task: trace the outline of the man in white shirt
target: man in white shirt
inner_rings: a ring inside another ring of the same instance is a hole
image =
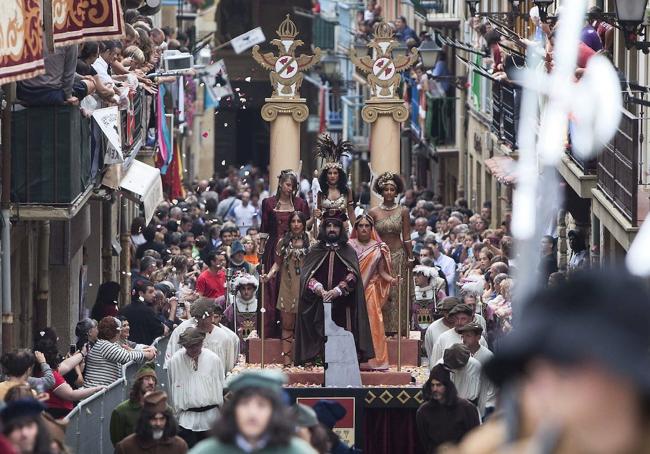
[[[456,387],[459,397],[463,398],[473,403],[478,406],[481,392],[481,365],[476,359],[472,358],[468,348],[461,343],[457,343],[444,350],[443,358],[440,361],[452,372],[450,376],[452,381]],[[481,415],[483,410],[479,408]]]
[[[168,366],[172,407],[174,408],[177,416],[179,428],[179,434],[187,443],[190,448],[203,439],[209,436],[211,427],[219,414],[219,408],[223,403],[223,390],[225,382],[225,374],[222,361],[215,353],[202,347],[206,334],[197,328],[188,328],[180,337],[179,342],[182,348],[175,353],[169,361]]]
[[[483,329],[479,323],[474,321],[456,330],[461,336],[463,344],[469,349],[471,356],[479,362],[482,368],[491,360],[494,355],[486,346],[480,344],[480,340],[482,339]],[[482,373],[481,382],[481,390],[478,404],[481,411],[481,415],[485,417],[493,411],[496,405],[496,386]]]
[[[256,227],[259,223],[259,216],[258,211],[250,202],[250,192],[244,191],[241,196],[241,202],[233,208],[234,215],[236,224],[239,229],[241,237],[245,236],[247,231],[251,227]]]
[[[441,244],[435,240],[432,243],[434,264],[440,268],[445,275],[448,285],[448,292],[449,296],[456,296],[456,262],[450,257],[444,254],[441,249]]]
[[[455,328],[448,330],[441,334],[434,345],[429,360],[429,368],[438,363],[443,356],[445,350],[455,344],[462,343],[462,337],[456,330],[473,321],[475,314],[471,307],[461,303],[454,306],[449,312],[449,316],[454,318]],[[485,339],[481,337],[479,341],[482,345],[487,346]]]
[[[219,315],[216,315],[216,311],[217,305],[214,299],[208,298],[199,298],[192,305],[190,311],[191,318],[181,323],[171,334],[165,354],[165,359],[164,368],[168,368],[169,361],[176,352],[181,349],[180,338],[185,331],[191,328],[197,328],[206,334],[203,344],[205,348],[215,353],[220,359],[224,368],[228,373],[236,363],[239,352],[239,342],[233,340],[229,333],[224,330],[228,329],[218,325],[223,311],[219,311]]]
[[[437,305],[437,310],[443,316],[427,327],[424,339],[424,345],[427,355],[430,359],[433,348],[440,335],[449,330],[455,328],[455,321],[453,317],[449,315],[449,311],[456,305],[460,303],[459,299],[455,297],[446,297]],[[430,365],[431,368],[434,365]]]

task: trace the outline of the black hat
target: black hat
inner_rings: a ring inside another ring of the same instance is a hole
[[[486,372],[493,381],[502,383],[522,374],[532,359],[541,358],[560,364],[580,364],[586,362],[596,362],[614,373],[631,381],[646,395],[650,396],[650,358],[648,354],[650,343],[650,312],[647,307],[650,295],[642,281],[624,272],[608,270],[575,273],[570,280],[555,287],[538,290],[530,296],[513,331],[504,338],[492,361],[486,364]]]
[[[345,416],[347,412],[345,408],[338,402],[330,400],[320,400],[315,404],[313,408],[320,422],[327,427],[331,429],[335,426],[335,424]]]
[[[45,408],[40,402],[32,398],[27,398],[23,399],[19,399],[8,403],[0,412],[0,417],[5,427],[10,425],[14,421],[24,418],[36,418],[42,413]]]

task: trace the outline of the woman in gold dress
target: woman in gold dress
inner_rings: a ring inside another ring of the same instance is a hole
[[[371,209],[368,214],[375,220],[375,228],[381,239],[390,249],[393,277],[401,276],[406,279],[407,267],[411,267],[414,261],[412,249],[409,213],[407,208],[398,204],[397,199],[398,195],[404,191],[404,183],[399,175],[389,172],[385,172],[375,179],[372,190],[384,199],[379,206]],[[392,336],[397,334],[399,325],[398,318],[398,289],[392,286],[389,298],[382,310],[386,334]],[[408,336],[408,303],[405,298],[407,292],[405,290],[401,307],[401,330],[402,336]]]
[[[316,149],[317,155],[324,159],[324,163],[319,178],[319,183],[321,190],[318,195],[317,202],[317,206],[314,211],[314,215],[317,219],[321,217],[322,213],[334,210],[347,214],[350,223],[353,225],[355,220],[354,207],[352,192],[348,187],[347,182],[347,176],[340,161],[341,157],[350,153],[353,149],[352,144],[347,141],[334,142],[329,135],[325,134],[319,136]]]

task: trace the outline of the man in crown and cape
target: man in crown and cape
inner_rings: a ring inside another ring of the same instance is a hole
[[[348,243],[348,235],[344,228],[344,224],[347,218],[344,212],[334,209],[324,212],[317,243],[312,246],[304,261],[300,284],[301,289],[295,330],[294,363],[298,365],[316,361],[323,358],[325,341],[324,326],[324,303],[332,303],[331,312],[333,322],[353,334],[359,362],[365,362],[374,357],[374,349],[366,305],[362,277],[356,252]]]

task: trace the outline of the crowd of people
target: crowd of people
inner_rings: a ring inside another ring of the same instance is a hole
[[[276,372],[247,372],[228,375],[248,354],[249,340],[263,336],[281,340],[283,366],[324,364],[327,322],[349,331],[362,370],[388,371],[388,339],[420,339],[429,377],[423,387],[423,403],[416,415],[418,435],[425,452],[435,452],[442,444],[459,442],[466,434],[486,421],[502,420],[494,416],[500,388],[522,371],[493,367],[493,350],[506,352],[522,363],[521,352],[504,336],[512,330],[512,302],[517,264],[508,216],[497,220],[488,201],[475,212],[463,198],[448,206],[431,189],[408,188],[400,175],[386,171],[352,191],[341,157],[352,151],[350,144],[319,136],[317,151],[323,163],[318,178],[311,181],[291,168],[270,176],[254,166],[230,167],[225,174],[192,183],[182,200],[168,199],[158,207],[150,224],[137,217],[131,227],[130,301],[120,301],[121,287],[116,281],[100,285],[94,305],[76,327],[77,342],[61,353],[56,331],[46,326],[36,334],[32,348],[5,353],[0,361],[4,378],[0,385],[2,433],[0,451],[11,453],[65,453],[65,419],[78,402],[106,389],[122,377],[124,364],[141,363],[127,399],[111,411],[110,436],[117,453],[157,452],[180,453],[243,452],[352,453],[332,430],[346,412],[337,402],[321,401],[313,407],[291,403],[282,388],[287,378]],[[91,111],[95,102],[121,104],[135,85],[154,92],[157,84],[146,76],[157,67],[163,49],[182,49],[188,38],[153,27],[149,19],[127,11],[126,39],[58,49],[45,57],[46,74],[19,84],[17,97],[26,105],[79,104]],[[550,235],[541,239],[539,272],[542,290],[537,299],[547,301],[550,294],[569,300],[567,287],[586,284],[573,275],[590,264],[584,234],[574,229],[567,235],[572,253],[566,273],[557,269],[557,237]],[[427,37],[417,36],[402,17],[394,21],[397,37],[411,45]],[[500,69],[502,39],[486,29],[482,35],[492,50],[496,71]],[[369,29],[381,16],[381,8],[370,0],[358,28]],[[592,42],[612,38],[606,26],[591,24],[583,35]],[[559,349],[537,351],[527,344],[527,353],[538,353],[554,367],[563,359]],[[160,372],[168,375],[169,387],[165,393],[157,384]],[[169,337],[165,352],[157,352],[156,338]],[[536,423],[538,408],[524,408]],[[429,78],[416,69],[416,76],[424,85]],[[531,385],[544,377],[533,375],[525,378]],[[557,414],[570,424],[570,416],[556,408]],[[277,181],[275,193],[269,190],[271,178]],[[553,32],[544,35],[552,47]],[[233,395],[224,401],[226,386]],[[603,362],[616,362],[608,355]]]

